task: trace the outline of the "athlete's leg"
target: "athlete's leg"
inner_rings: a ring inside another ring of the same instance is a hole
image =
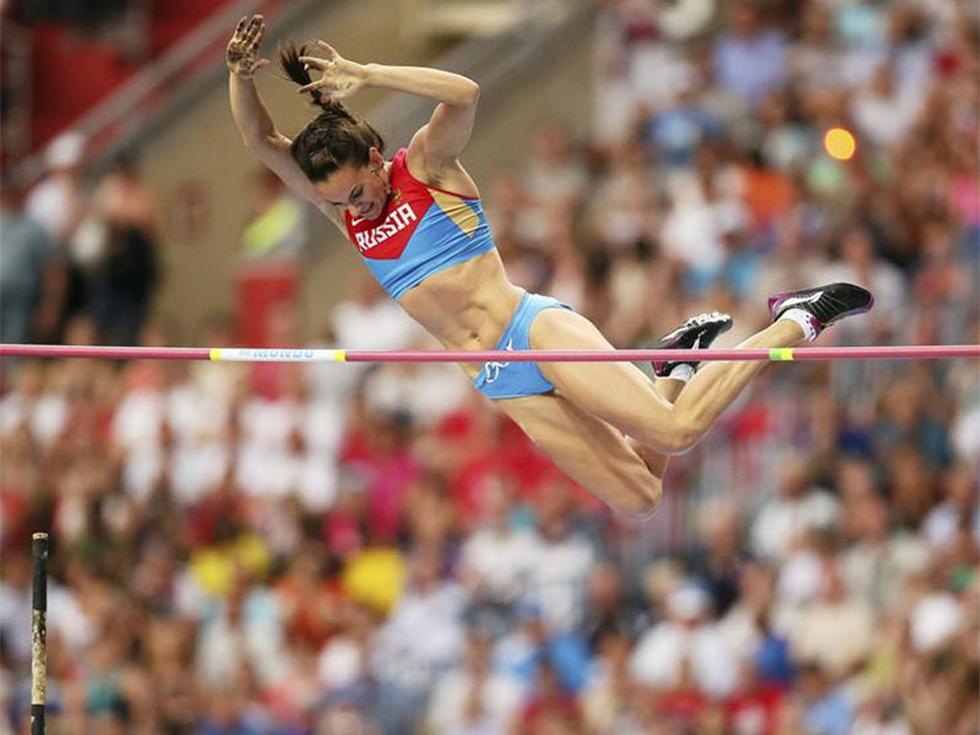
[[[629,445],[641,458],[647,466],[650,472],[659,478],[664,478],[669,462],[670,455],[659,451],[630,437],[624,437]],[[668,403],[673,404],[686,384],[681,380],[666,378],[656,378],[654,382],[655,388]]]
[[[689,382],[672,405],[655,389],[651,380],[632,363],[539,363],[540,371],[566,399],[617,428],[638,442],[668,454],[682,452],[693,446],[766,362],[746,362],[716,363],[703,367]],[[533,349],[614,349],[598,329],[585,317],[567,310],[551,309],[540,313],[532,323],[530,336]],[[739,347],[788,347],[803,341],[804,335],[800,326],[787,320],[780,320],[742,343]]]
[[[732,327],[732,319],[728,314],[717,312],[710,312],[691,317],[678,327],[662,337],[657,344],[660,348],[669,350],[682,349],[708,349],[718,337]],[[652,366],[656,376],[655,385],[659,392],[673,404],[686,384],[684,375],[688,381],[701,364],[696,359],[653,361]],[[646,462],[653,472],[662,477],[666,471],[669,455],[656,452],[652,447],[646,446],[632,438],[628,438],[631,445]]]
[[[638,519],[648,519],[657,508],[661,498],[663,471],[667,459],[660,455],[663,466],[658,474],[655,466],[650,466],[619,430],[581,409],[563,397],[554,393],[494,401],[495,405],[516,422],[544,453],[549,456],[562,471],[616,511]]]
[[[538,366],[542,373],[566,398],[642,443],[666,453],[682,452],[694,445],[738,395],[752,377],[766,365],[764,361],[713,363],[694,376],[672,407],[654,388],[650,380],[634,365],[621,363],[543,363]],[[874,300],[867,290],[851,284],[837,283],[811,289],[778,294],[770,300],[771,325],[739,345],[744,348],[788,347],[816,337],[824,328],[842,318],[870,310]],[[589,349],[613,349],[596,327],[584,317],[566,310],[550,309],[539,313],[530,328],[530,346],[536,349],[584,348]]]

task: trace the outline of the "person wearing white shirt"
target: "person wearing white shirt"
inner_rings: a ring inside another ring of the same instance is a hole
[[[630,671],[637,682],[655,689],[669,689],[679,684],[686,663],[696,686],[710,696],[722,698],[734,692],[738,679],[737,657],[727,637],[709,617],[710,597],[700,586],[687,581],[673,591],[668,600],[668,619],[655,626],[641,638],[630,661]]]
[[[580,623],[583,613],[583,604],[586,578],[595,560],[594,548],[583,536],[572,531],[566,508],[554,508],[541,520],[540,529],[542,540],[539,556],[530,577],[528,600],[539,605],[548,624],[557,631],[569,631]]]
[[[512,526],[509,518],[511,507],[510,490],[501,482],[488,483],[485,495],[487,519],[484,525],[467,539],[463,545],[461,556],[461,577],[466,585],[477,598],[494,603],[511,604],[527,592],[542,552],[541,542],[536,532],[528,529],[517,529]]]
[[[801,458],[788,458],[784,463],[784,472],[778,495],[763,506],[751,529],[752,549],[763,559],[779,561],[784,559],[792,543],[808,530],[829,527],[835,522],[839,514],[839,503],[831,494],[807,485],[807,474]]]
[[[81,183],[80,168],[84,153],[85,139],[78,133],[68,132],[55,139],[48,147],[45,153],[45,162],[48,170],[46,176],[31,190],[26,203],[27,212],[42,226],[52,239],[59,243],[66,243],[84,217],[86,205]]]
[[[462,666],[439,677],[428,704],[426,720],[431,731],[443,735],[506,735],[521,702],[522,692],[518,683],[508,676],[492,671],[490,663],[490,641],[478,631],[472,631],[468,637]]]
[[[430,686],[435,674],[451,665],[461,652],[464,640],[461,618],[465,597],[461,588],[457,583],[440,579],[440,560],[436,552],[431,550],[419,550],[412,561],[411,583],[377,636],[373,662],[374,668],[379,677],[407,690],[422,691]]]

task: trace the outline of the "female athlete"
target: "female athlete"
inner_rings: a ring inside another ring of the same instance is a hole
[[[449,350],[614,349],[590,321],[554,299],[528,293],[510,282],[494,244],[476,186],[459,161],[473,127],[480,90],[476,83],[459,75],[433,69],[356,63],[341,57],[328,43],[319,42],[320,57],[287,44],[280,53],[283,69],[323,111],[291,141],[276,128],[255,87],[253,76],[268,62],[257,54],[265,29],[261,15],[241,20],[227,48],[231,109],[246,146],[297,194],[310,201],[345,233],[386,291],[418,322]],[[475,387],[498,404],[562,470],[617,511],[644,520],[658,507],[668,455],[685,451],[695,444],[765,362],[712,363],[693,375],[696,363],[656,363],[656,384],[630,363],[502,363],[462,365]],[[814,338],[832,321],[870,309],[873,301],[867,290],[848,284],[778,294],[770,299],[771,325],[742,343],[740,347],[786,347]],[[437,104],[430,120],[388,161],[381,137],[367,122],[348,112],[340,101],[372,86],[423,96]],[[664,347],[705,347],[732,323],[726,314],[705,314],[688,321],[661,341]]]

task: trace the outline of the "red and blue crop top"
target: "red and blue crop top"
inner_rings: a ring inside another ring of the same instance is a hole
[[[480,199],[471,199],[427,185],[412,176],[408,170],[406,160],[407,149],[402,148],[394,154],[389,171],[391,193],[381,214],[372,220],[354,219],[349,212],[345,212],[345,222],[348,235],[366,264],[386,291],[396,300],[430,276],[493,249],[495,245]]]

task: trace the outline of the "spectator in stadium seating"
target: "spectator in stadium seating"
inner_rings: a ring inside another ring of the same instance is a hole
[[[521,701],[522,692],[516,681],[506,675],[491,670],[491,643],[485,635],[478,630],[473,629],[468,632],[462,665],[442,675],[437,681],[429,701],[426,722],[433,732],[448,735],[476,735],[480,733],[505,733],[509,731]]]
[[[802,720],[807,730],[815,735],[847,735],[854,717],[855,706],[851,695],[841,683],[827,674],[818,663],[805,663],[800,670],[798,704],[801,710]]]
[[[420,329],[397,304],[386,298],[377,281],[367,274],[359,274],[353,281],[350,297],[336,305],[332,312],[332,329],[337,341],[348,349],[379,349],[384,350],[403,349],[420,334]]]
[[[615,565],[607,561],[597,563],[591,570],[586,583],[583,619],[579,626],[579,630],[588,642],[593,655],[598,655],[601,642],[606,636],[615,634],[628,637],[637,635],[646,621],[646,615],[630,597],[625,587],[625,581],[621,572]]]
[[[921,571],[929,562],[929,549],[918,535],[903,529],[890,530],[888,506],[881,496],[873,492],[863,497],[845,501],[842,510],[842,517],[847,518],[852,532],[849,547],[840,555],[842,576],[850,592],[866,603],[872,605],[878,613],[885,613],[896,601],[908,575]]]
[[[901,143],[915,126],[921,113],[924,101],[918,85],[907,86],[903,89],[896,89],[893,69],[890,64],[882,63],[875,71],[869,88],[856,96],[851,110],[856,127],[872,143],[886,148]]]
[[[715,616],[724,617],[740,595],[738,588],[743,565],[749,560],[741,550],[740,524],[735,508],[721,502],[706,505],[701,513],[699,537],[704,539],[688,552],[688,567],[694,576],[702,580],[711,597],[711,606]]]
[[[47,234],[64,267],[57,275],[60,298],[56,310],[53,305],[39,315],[37,340],[48,342],[57,342],[63,339],[67,321],[87,310],[89,298],[86,280],[88,266],[101,255],[103,244],[103,232],[91,214],[90,195],[84,182],[82,168],[86,142],[79,133],[67,132],[54,139],[45,150],[45,175],[30,191],[26,201],[27,212],[40,224]]]
[[[744,658],[740,660],[739,679],[735,692],[724,703],[726,725],[731,731],[751,735],[765,735],[776,732],[779,715],[786,693],[783,687],[772,681],[766,681],[756,661]]]
[[[376,615],[370,609],[353,602],[345,605],[339,621],[339,627],[320,650],[317,663],[318,680],[323,693],[327,698],[348,696],[361,701],[370,701],[375,687],[371,663],[371,651],[377,629]]]
[[[645,698],[628,670],[632,639],[611,628],[601,632],[594,646],[596,664],[594,672],[581,697],[584,720],[587,727],[597,735],[617,735],[621,733],[641,733],[645,713]]]
[[[459,575],[471,599],[470,614],[482,619],[489,617],[498,625],[505,627],[510,620],[517,602],[531,593],[536,567],[541,562],[542,544],[537,532],[532,528],[518,527],[513,516],[513,489],[501,480],[488,481],[483,495],[484,519],[470,534],[460,549]]]
[[[762,11],[758,3],[751,0],[740,0],[727,6],[730,29],[719,36],[714,44],[714,66],[717,82],[732,97],[750,105],[758,103],[767,92],[785,83],[787,70],[786,58],[787,50],[785,35],[777,28],[765,26],[761,17]]]
[[[797,538],[810,529],[827,527],[836,521],[839,511],[837,501],[827,492],[809,485],[809,476],[802,457],[797,456],[784,459],[778,497],[772,499],[763,506],[754,523],[751,532],[753,550],[763,558],[777,562],[783,560]]]
[[[202,694],[202,715],[195,724],[198,732],[204,735],[228,735],[232,733],[247,735],[258,735],[264,732],[276,732],[273,719],[263,706],[255,704],[258,692],[250,672],[246,665],[240,665],[230,672],[228,678],[212,684],[211,688]]]
[[[326,574],[320,548],[311,544],[306,544],[295,551],[288,569],[276,582],[275,590],[282,613],[285,635],[292,641],[301,643],[313,650],[319,651],[342,624],[344,612],[344,599],[337,580]]]
[[[967,464],[961,462],[948,469],[942,476],[942,491],[943,501],[933,508],[923,523],[922,532],[926,540],[933,549],[941,550],[955,542],[958,529],[965,527],[971,531],[976,541],[980,546],[980,509],[976,508],[974,502],[977,491],[976,479]]]
[[[468,388],[465,378],[456,366],[447,364],[390,363],[378,366],[363,377],[368,410],[383,414],[404,416],[409,423],[417,427],[434,425],[443,416],[452,412],[461,404]],[[407,349],[429,350],[435,348],[434,340],[420,336],[407,345]]]
[[[0,187],[0,226],[3,230],[3,247],[0,251],[0,334],[5,343],[26,343],[37,337],[50,336],[55,325],[59,322],[65,287],[65,271],[55,243],[42,226],[24,207],[24,194],[21,187],[6,176]]]
[[[515,627],[495,642],[494,656],[495,668],[517,679],[526,693],[532,687],[540,665],[547,663],[561,688],[569,692],[579,692],[586,684],[591,676],[592,664],[587,642],[578,632],[557,630],[548,622],[539,605],[532,602],[523,602],[516,608]]]
[[[562,735],[584,735],[585,731],[581,713],[581,708],[576,696],[561,686],[554,668],[545,660],[537,668],[532,690],[525,702],[517,725],[512,732],[516,735],[545,735],[551,731]]]
[[[215,602],[202,621],[196,666],[203,684],[213,689],[221,687],[234,680],[237,671],[244,667],[254,674],[261,689],[277,683],[286,672],[286,666],[282,612],[274,594],[263,586],[250,584],[247,576],[238,572],[226,597]]]
[[[545,208],[553,208],[562,213],[575,209],[584,198],[588,181],[584,162],[574,149],[569,137],[559,124],[553,122],[540,125],[531,135],[530,154],[525,163],[523,179],[534,201]]]
[[[691,167],[695,155],[701,146],[722,136],[724,123],[715,113],[701,104],[697,94],[696,81],[692,80],[691,84],[680,90],[674,103],[655,111],[643,125],[642,136],[652,158],[666,167],[668,172],[673,173]]]
[[[582,604],[587,576],[594,560],[594,549],[584,536],[573,529],[571,522],[571,507],[566,488],[561,483],[555,483],[546,491],[539,521],[540,543],[534,564],[530,571],[527,599],[538,604],[546,621],[558,631],[571,631],[582,620]]]
[[[711,697],[722,698],[732,693],[736,684],[737,664],[734,653],[727,639],[712,619],[710,609],[711,601],[705,590],[692,580],[683,583],[672,591],[668,600],[667,619],[652,627],[639,641],[631,658],[630,669],[635,679],[656,693],[680,692],[690,687]]]
[[[790,657],[789,646],[784,634],[775,629],[778,622],[775,618],[773,573],[766,567],[756,562],[743,564],[739,584],[740,596],[737,602],[719,622],[719,628],[728,641],[737,659],[743,662],[739,685],[744,688],[755,680],[761,687],[774,687],[785,690],[791,687],[794,672]],[[750,663],[755,669],[746,669]],[[746,676],[747,671],[753,675]]]
[[[93,196],[93,215],[104,229],[102,251],[89,267],[89,298],[91,313],[105,339],[114,344],[134,345],[139,343],[142,329],[148,316],[159,280],[159,248],[160,212],[156,197],[140,176],[137,160],[130,153],[119,157],[97,186]]]
[[[794,657],[798,660],[820,667],[831,678],[841,680],[855,671],[870,654],[875,628],[874,624],[875,618],[873,609],[867,601],[848,592],[836,561],[826,561],[822,577],[822,585],[817,599],[804,607],[790,634],[790,642]]]
[[[87,212],[87,200],[81,178],[81,170],[86,142],[80,133],[69,132],[60,136],[50,143],[45,152],[46,175],[31,191],[27,199],[27,210],[44,229],[52,240],[62,246],[66,246]]]
[[[435,550],[418,548],[410,560],[410,580],[407,588],[378,632],[377,644],[372,652],[372,670],[384,689],[383,700],[388,704],[387,716],[394,727],[407,728],[424,710],[426,699],[438,675],[449,669],[464,649],[465,634],[462,625],[462,616],[465,597],[460,585],[443,578],[442,561]]]

